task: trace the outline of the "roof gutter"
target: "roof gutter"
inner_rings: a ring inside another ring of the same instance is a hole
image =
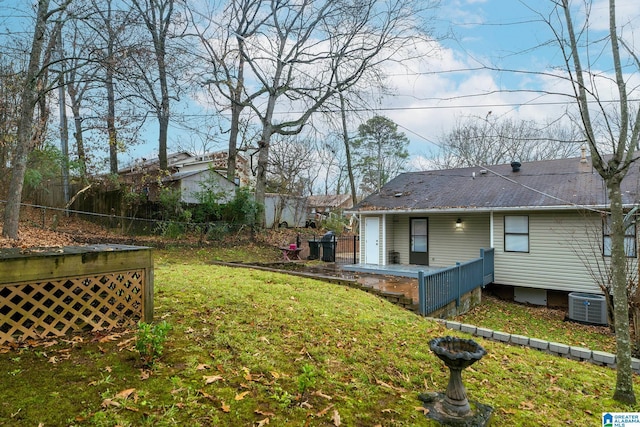
[[[609,210],[609,205],[563,205],[559,206],[534,206],[492,207],[445,208],[417,209],[391,209],[369,210],[353,210],[345,211],[346,214],[367,215],[396,214],[422,214],[445,213],[482,213],[506,211],[559,211],[592,210]],[[636,204],[623,204],[623,208],[632,208]]]

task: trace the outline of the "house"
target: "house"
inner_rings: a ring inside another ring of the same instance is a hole
[[[192,204],[201,203],[196,194],[204,190],[203,183],[206,183],[207,187],[220,195],[217,203],[227,203],[233,200],[235,196],[235,191],[238,185],[228,180],[221,172],[211,169],[201,169],[199,170],[191,170],[176,172],[162,179],[163,185],[167,188],[171,188],[180,190],[181,198],[181,202]]]
[[[476,167],[404,173],[384,185],[380,192],[369,196],[354,208],[360,219],[360,263],[386,265],[394,263],[445,267],[477,257],[481,248],[495,248],[495,284],[506,285],[516,300],[541,304],[566,305],[568,291],[603,294],[594,277],[610,251],[607,222],[608,198],[604,182],[591,165],[591,160],[584,155],[577,158],[506,164],[488,167]],[[623,202],[627,209],[638,204],[640,175],[636,165],[622,182]],[[637,253],[634,222],[627,230],[627,252],[630,260],[636,262]]]
[[[313,195],[308,197],[308,224],[313,227],[317,226],[321,220],[329,216],[330,212],[341,212],[348,209],[351,209],[353,205],[351,195],[349,194],[342,194],[340,195]]]
[[[220,201],[227,201],[232,199],[238,186],[245,186],[250,184],[250,176],[248,162],[242,155],[236,155],[236,177],[234,182],[227,180],[226,175],[228,156],[226,151],[222,151],[200,155],[195,155],[184,151],[167,155],[168,173],[158,177],[159,173],[159,158],[149,159],[141,159],[126,168],[119,170],[119,175],[126,181],[143,186],[150,201],[157,200],[159,188],[157,182],[162,182],[165,187],[180,189],[183,203],[197,203],[195,193],[202,190],[201,183],[206,182],[227,196]]]

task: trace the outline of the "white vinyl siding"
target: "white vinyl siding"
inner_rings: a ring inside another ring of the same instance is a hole
[[[602,293],[592,277],[590,271],[598,271],[597,262],[603,263],[599,241],[601,237],[601,221],[599,215],[575,212],[555,212],[551,213],[529,213],[529,253],[506,252],[503,247],[504,241],[500,236],[504,236],[504,216],[513,214],[494,214],[495,237],[495,282],[506,285],[565,291],[575,291],[591,293]]]
[[[428,218],[428,234],[429,266],[440,267],[452,266],[457,262],[462,262],[478,257],[480,248],[490,248],[490,222],[488,213],[463,215],[449,214],[387,215],[387,252],[394,251],[399,252],[399,263],[404,264],[409,264],[410,230],[410,217],[423,217]],[[455,224],[458,218],[462,219],[462,229],[456,229]]]

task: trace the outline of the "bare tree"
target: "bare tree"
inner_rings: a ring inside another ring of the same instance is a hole
[[[342,51],[338,48],[341,57],[351,58],[352,53],[358,54],[358,50],[352,50],[352,43],[359,40],[366,48],[366,53],[362,59],[361,73],[352,73],[360,65],[349,60],[337,63],[334,69],[338,89],[334,101],[333,109],[338,112],[346,163],[346,172],[351,192],[353,205],[357,204],[357,192],[355,168],[352,152],[352,140],[349,135],[349,122],[356,122],[363,117],[347,117],[357,115],[357,110],[369,107],[371,95],[390,94],[392,89],[387,86],[384,66],[389,63],[402,64],[411,60],[419,60],[429,56],[434,50],[432,31],[425,27],[430,11],[437,6],[437,2],[408,0],[394,0],[386,4],[387,8],[381,14],[375,1],[365,1],[348,11],[341,26],[357,29],[353,31],[336,31],[333,45],[347,48]],[[362,41],[358,28],[370,32],[370,37]],[[375,16],[376,24],[372,25],[369,21]],[[341,86],[340,82],[350,82]]]
[[[638,87],[627,87],[627,78],[623,73],[622,49],[630,61],[625,60],[625,66],[633,65],[636,71],[640,70],[640,59],[620,35],[623,30],[616,25],[616,0],[609,0],[609,14],[608,37],[591,37],[591,1],[584,1],[579,13],[568,0],[554,1],[554,13],[550,17],[539,15],[548,23],[563,54],[567,73],[566,77],[571,84],[579,112],[579,119],[589,147],[593,166],[605,182],[610,203],[611,257],[610,263],[617,350],[617,379],[613,398],[621,402],[632,403],[636,401],[633,385],[627,287],[625,241],[625,215],[621,190],[621,183],[628,171],[637,160],[636,152],[640,138],[640,112],[632,105],[631,96]],[[600,96],[602,85],[613,86],[617,92],[616,106],[612,108],[609,102]],[[596,61],[604,61],[602,51],[607,48],[611,51],[606,68],[613,69],[613,76],[601,73]],[[579,21],[583,23],[581,28],[574,28],[574,16],[584,11]],[[597,51],[597,55],[589,55],[592,50]]]
[[[576,127],[563,126],[557,122],[542,125],[533,121],[523,120],[501,119],[493,117],[490,113],[485,117],[471,116],[458,120],[454,128],[440,139],[442,148],[433,160],[435,166],[443,169],[463,167],[478,165],[493,165],[518,161],[528,161],[545,160],[570,157],[579,155],[581,146],[586,143],[581,131]]]
[[[329,99],[357,84],[371,69],[392,58],[395,52],[390,41],[409,40],[409,28],[415,38],[419,35],[415,30],[416,12],[411,6],[416,4],[425,5],[431,2],[415,2],[407,0],[395,0],[380,8],[375,0],[353,2],[344,0],[299,2],[290,0],[264,2],[270,9],[270,13],[256,36],[245,38],[241,52],[252,77],[257,82],[255,91],[247,94],[248,105],[258,117],[262,125],[262,132],[258,144],[258,158],[256,184],[256,201],[263,204],[266,185],[266,174],[272,135],[294,135],[300,133],[307,122]],[[284,101],[289,112],[283,116],[280,111]]]
[[[152,50],[146,49],[144,41],[139,45],[137,51],[138,55],[131,58],[135,63],[138,71],[136,76],[140,78],[144,92],[139,94],[143,100],[152,110],[158,120],[159,130],[158,150],[159,154],[159,166],[161,170],[167,170],[167,145],[170,116],[170,103],[172,99],[178,99],[180,85],[177,82],[181,67],[178,61],[172,61],[170,55],[167,43],[176,34],[176,24],[175,7],[179,0],[131,0],[132,3],[147,31],[152,43]],[[152,63],[156,63],[154,67],[150,67]],[[173,85],[169,80],[173,79]],[[171,69],[169,63],[173,64]]]
[[[19,98],[21,83],[21,76],[10,63],[4,63],[4,59],[0,66],[0,180],[3,190],[7,188],[5,180],[9,173],[7,165],[15,149],[19,108]],[[5,197],[3,193],[2,197]]]
[[[43,55],[48,58],[55,44],[56,34],[60,29],[63,19],[62,15],[71,1],[67,0],[50,10],[50,0],[39,0],[29,58],[20,104],[20,116],[17,129],[17,141],[12,163],[12,171],[4,214],[4,221],[2,235],[9,238],[17,239],[21,200],[28,154],[32,145],[34,111],[38,103],[43,100],[48,89],[41,78],[50,64],[46,61],[42,61]],[[57,18],[53,30],[53,34],[49,34],[49,43],[47,43],[47,30],[51,25],[54,17]]]
[[[228,145],[228,156],[227,179],[234,180],[242,113],[249,101],[245,89],[245,56],[241,54],[245,49],[245,39],[255,36],[270,14],[272,10],[262,6],[267,2],[260,0],[230,0],[221,15],[222,19],[215,16],[217,11],[213,10],[207,13],[190,11],[192,27],[204,50],[204,59],[207,65],[202,73],[206,77],[197,80],[203,81],[206,86],[216,88],[212,100],[223,109],[227,109],[231,112]],[[216,100],[217,93],[221,95],[224,101]]]
[[[315,156],[314,143],[306,140],[293,138],[274,138],[268,168],[268,172],[267,191],[290,195],[304,196],[306,185],[306,172],[314,167],[313,160]]]

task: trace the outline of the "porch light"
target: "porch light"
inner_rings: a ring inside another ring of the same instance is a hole
[[[455,224],[456,229],[462,229],[462,222],[461,218],[458,218]]]

